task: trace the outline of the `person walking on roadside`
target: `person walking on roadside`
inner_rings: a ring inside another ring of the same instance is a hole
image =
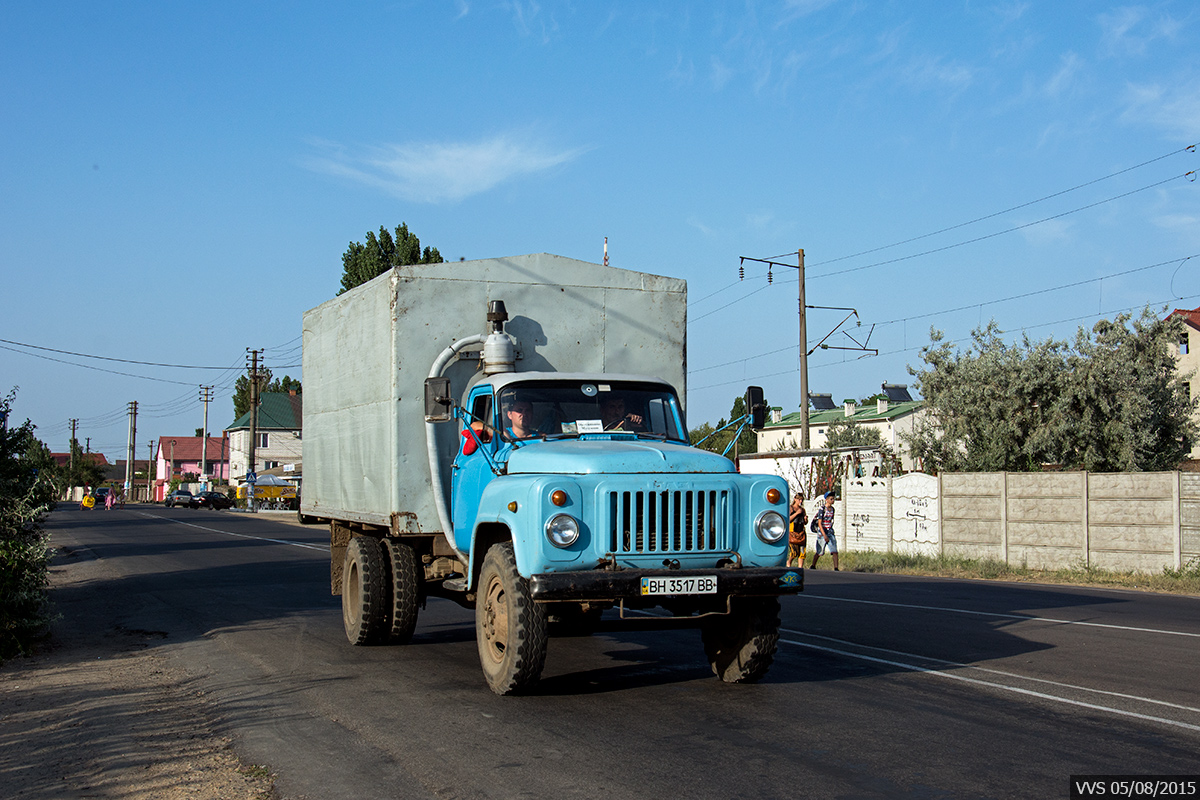
[[[834,530],[834,491],[828,491],[824,496],[824,504],[814,515],[814,521],[817,527],[817,536],[814,549],[815,554],[811,569],[815,569],[819,558],[826,549],[830,552],[834,571],[839,570],[839,561],[836,537]]]
[[[792,497],[789,512],[789,550],[787,566],[803,568],[805,563],[807,538],[807,513],[803,505],[803,495],[797,491]]]
[[[115,491],[111,487],[106,494],[105,501],[105,510],[111,510],[115,503]]]

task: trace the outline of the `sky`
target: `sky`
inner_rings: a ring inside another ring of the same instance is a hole
[[[875,395],[883,382],[912,384],[933,327],[964,348],[973,329],[994,320],[1009,340],[1060,338],[1120,313],[1200,306],[1200,89],[1200,9],[1192,2],[869,2],[861,0],[550,2],[51,2],[4,4],[0,22],[0,396],[17,388],[12,421],[31,420],[52,451],[66,451],[74,418],[80,443],[114,461],[127,453],[129,402],[139,403],[136,457],[146,458],[151,440],[193,435],[204,419],[199,386],[214,386],[208,429],[216,434],[233,420],[232,389],[253,347],[276,377],[301,378],[301,314],[337,294],[347,245],[401,222],[450,261],[545,252],[600,263],[607,236],[610,265],[688,280],[688,424],[718,421],[750,383],[787,414],[800,408],[796,250],[805,250],[809,348],[828,338],[809,357],[809,390],[841,400]]]

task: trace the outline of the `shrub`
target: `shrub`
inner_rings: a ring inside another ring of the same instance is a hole
[[[52,619],[47,589],[50,554],[41,524],[43,517],[53,506],[53,463],[48,448],[33,436],[34,426],[28,420],[18,428],[0,427],[0,663],[18,654],[28,654],[36,640],[45,634]],[[0,401],[0,418],[6,419],[15,398],[15,390]]]

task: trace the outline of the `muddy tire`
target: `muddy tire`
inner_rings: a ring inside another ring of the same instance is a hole
[[[393,644],[407,644],[411,639],[416,626],[421,603],[421,580],[423,572],[416,553],[410,546],[393,539],[385,539],[384,546],[388,559],[390,586],[390,620],[388,641]]]
[[[380,541],[370,537],[356,536],[352,537],[346,549],[343,574],[342,603],[344,628],[349,641],[355,646],[376,645],[385,641],[389,632],[389,588],[387,582],[387,568]]]
[[[511,542],[491,546],[484,559],[479,577],[476,607],[476,635],[481,665],[486,679],[493,692],[502,695],[521,693],[537,684],[544,666],[547,648],[547,621],[544,609],[531,599],[528,582],[518,574]]]
[[[729,615],[709,618],[701,627],[701,635],[705,653],[715,674],[723,681],[729,683],[753,683],[765,675],[772,663],[778,644],[780,621],[779,616],[780,606],[777,597],[765,598],[734,598],[733,610]]]

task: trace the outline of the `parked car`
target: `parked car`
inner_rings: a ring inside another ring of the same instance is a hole
[[[108,493],[112,491],[109,487],[98,487],[93,492],[96,507],[104,507]]]
[[[190,491],[184,490],[176,490],[169,495],[164,501],[164,505],[169,508],[178,505],[192,508],[197,507],[195,499]]]
[[[226,495],[220,492],[214,491],[204,491],[194,497],[195,507],[217,510],[227,509],[233,507],[233,501]]]

